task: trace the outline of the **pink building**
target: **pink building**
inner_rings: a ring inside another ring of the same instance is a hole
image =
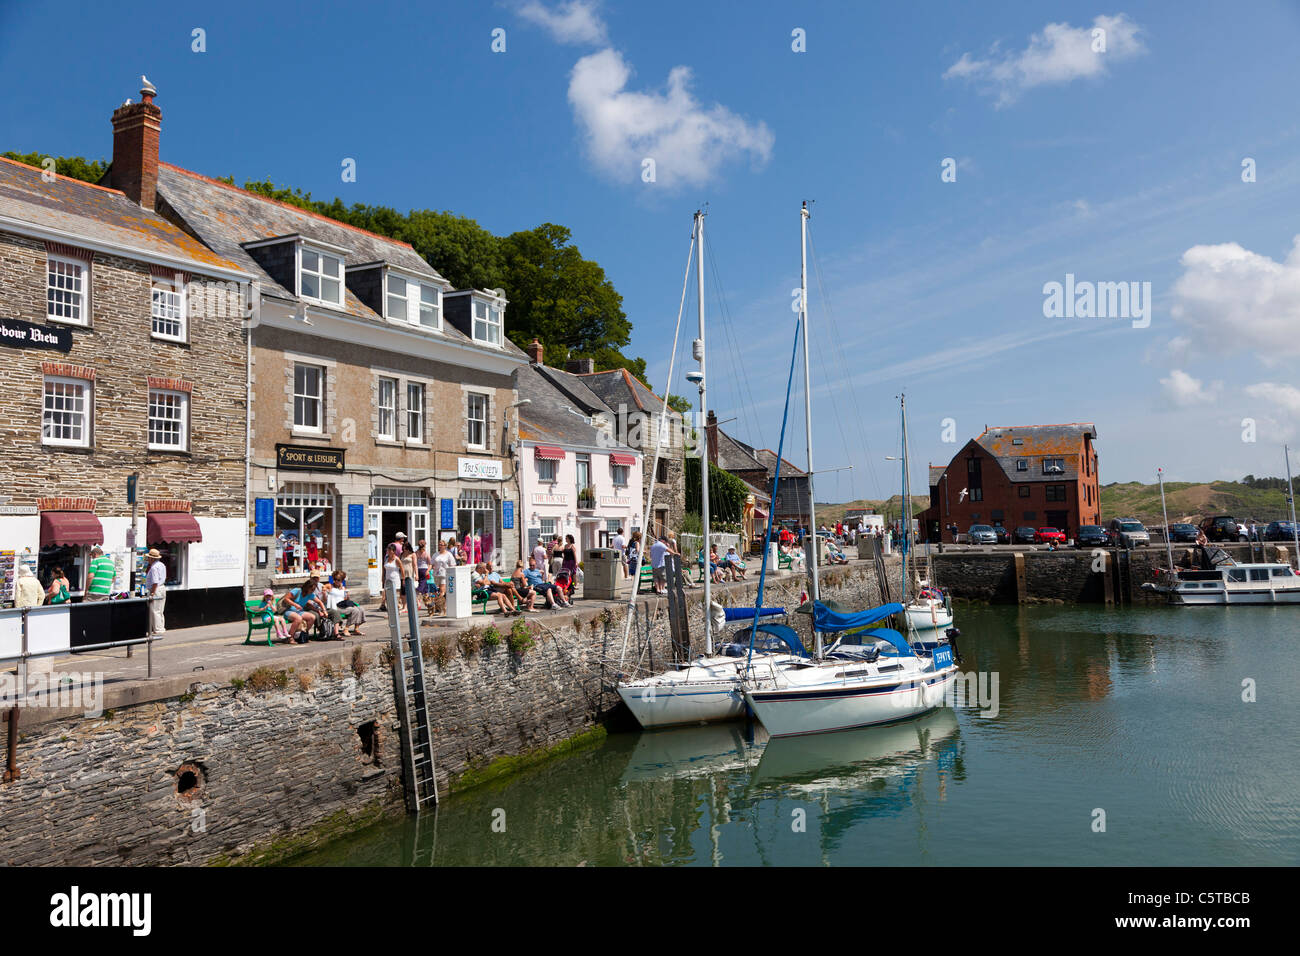
[[[615,441],[612,412],[575,375],[535,364],[519,371],[517,387],[521,403],[519,432],[520,524],[526,554],[540,540],[549,541],[553,535],[573,535],[581,556],[590,548],[608,546],[621,527],[626,538],[642,526],[642,464],[640,452]]]

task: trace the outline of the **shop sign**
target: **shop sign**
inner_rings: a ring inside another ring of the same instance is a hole
[[[34,515],[38,514],[38,508],[34,505],[4,505],[0,507],[0,515]]]
[[[199,570],[211,571],[218,570],[230,570],[242,568],[240,557],[229,551],[206,551],[199,554],[198,564]]]
[[[274,517],[275,501],[271,498],[256,498],[255,503],[255,524],[254,535],[259,536],[270,536],[275,534]]]
[[[513,529],[514,525],[514,501],[504,501],[502,505],[503,529]]]
[[[497,480],[501,480],[503,475],[502,463],[498,460],[474,458],[458,458],[458,474],[460,478]]]
[[[556,494],[540,493],[534,492],[531,497],[532,503],[536,505],[555,505],[562,506],[567,503],[567,495],[563,494]]]
[[[449,530],[455,528],[454,511],[454,503],[453,499],[443,497],[440,501],[440,530]]]
[[[0,344],[17,348],[44,348],[66,353],[70,352],[72,341],[71,329],[37,325],[16,319],[0,318]]]
[[[284,470],[295,470],[343,473],[345,449],[299,446],[276,443],[277,468]]]
[[[362,538],[365,534],[365,509],[363,504],[348,504],[347,509],[348,530],[347,534],[349,538]]]
[[[604,495],[599,497],[599,502],[601,506],[610,507],[627,507],[630,503],[630,498],[613,495]]]

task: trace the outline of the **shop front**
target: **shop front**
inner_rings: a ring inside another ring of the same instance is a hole
[[[433,554],[437,551],[436,540],[430,540],[429,530],[430,502],[425,489],[417,487],[394,487],[376,487],[371,493],[367,509],[368,588],[374,593],[382,588],[382,563],[387,546],[397,540],[398,532],[406,536],[404,547],[417,548],[420,541],[425,541]]]

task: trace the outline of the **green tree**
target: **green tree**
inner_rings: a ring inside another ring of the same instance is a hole
[[[104,160],[89,161],[82,157],[55,157],[55,172],[61,176],[97,184],[107,171],[109,163]],[[22,154],[12,151],[2,153],[5,158],[43,169],[43,162],[47,158],[45,154],[37,153]]]
[[[667,399],[667,405],[674,411],[683,415],[687,415],[692,411],[693,407],[692,403],[688,398],[670,393]]]

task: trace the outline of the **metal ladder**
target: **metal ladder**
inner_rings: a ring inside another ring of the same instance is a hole
[[[407,632],[403,637],[397,603],[396,586],[392,581],[386,582],[386,601],[389,619],[394,689],[400,719],[405,793],[408,811],[415,813],[438,803],[432,738],[418,618],[419,605],[413,579],[407,578],[405,584]]]

